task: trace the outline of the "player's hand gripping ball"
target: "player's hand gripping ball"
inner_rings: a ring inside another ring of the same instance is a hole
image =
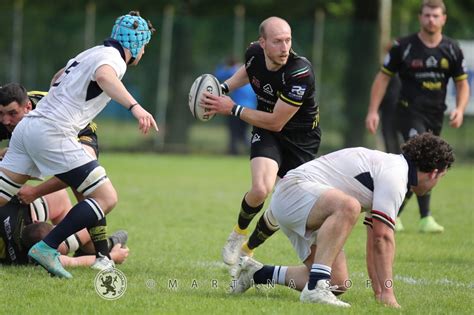
[[[208,92],[215,95],[221,96],[221,90],[219,81],[211,74],[203,74],[196,79],[192,85],[189,93],[189,97],[188,104],[191,112],[196,119],[206,122],[213,118],[214,116],[207,113],[210,110],[202,108],[199,104],[203,96],[203,92]]]

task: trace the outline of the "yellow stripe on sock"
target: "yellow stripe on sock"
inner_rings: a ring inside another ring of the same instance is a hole
[[[247,256],[252,257],[253,255],[253,250],[248,247],[248,242],[246,241],[242,246],[241,250],[247,254]]]
[[[248,233],[247,229],[239,229],[241,228],[237,225],[239,224],[235,225],[234,230],[237,233],[243,235],[247,235]]]

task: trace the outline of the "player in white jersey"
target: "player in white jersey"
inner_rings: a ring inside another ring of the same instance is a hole
[[[153,116],[140,106],[121,81],[128,65],[137,65],[144,54],[145,46],[150,40],[154,30],[150,22],[141,18],[138,12],[132,12],[116,19],[110,38],[101,45],[88,49],[69,61],[66,66],[54,76],[52,86],[48,94],[38,104],[36,110],[25,116],[13,132],[8,151],[0,164],[0,206],[6,204],[29,178],[50,175],[55,176],[83,195],[85,199],[74,206],[67,215],[43,240],[32,247],[27,255],[52,274],[70,279],[72,275],[61,266],[57,246],[70,235],[82,229],[93,225],[113,209],[117,201],[117,194],[105,171],[93,157],[86,152],[77,140],[78,131],[86,126],[105,106],[109,100],[113,99],[129,110],[139,122],[139,129],[146,134],[150,128],[158,129]]]
[[[351,148],[337,151],[306,163],[291,171],[277,184],[270,206],[272,213],[278,221],[282,230],[288,237],[304,266],[265,266],[249,257],[242,257],[237,275],[231,287],[233,293],[242,293],[255,284],[266,284],[270,282],[290,286],[302,292],[300,298],[302,302],[322,303],[345,307],[351,306],[335,297],[329,285],[336,285],[343,290],[348,276],[346,261],[342,249],[361,211],[366,211],[364,223],[367,227],[367,267],[376,299],[384,304],[394,307],[399,307],[393,289],[392,267],[395,251],[394,226],[397,213],[406,193],[410,188],[416,195],[423,195],[434,187],[454,161],[453,149],[444,140],[429,133],[425,133],[409,140],[402,148],[403,154],[397,155],[361,148]]]

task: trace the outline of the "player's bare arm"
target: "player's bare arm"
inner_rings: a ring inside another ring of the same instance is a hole
[[[291,118],[297,112],[299,108],[295,106],[292,106],[279,99],[276,103],[272,113],[246,108],[242,111],[239,118],[254,126],[272,131],[279,132]],[[231,115],[234,105],[236,105],[230,97],[226,96],[222,96],[220,97],[206,92],[202,101],[201,106],[210,110],[209,114]]]
[[[143,134],[147,134],[150,128],[154,128],[158,132],[158,127],[152,115],[145,110],[134,98],[128,91],[118,77],[114,69],[109,65],[102,65],[97,69],[95,74],[97,83],[102,90],[113,99],[129,110],[139,122],[139,129]]]
[[[381,288],[380,296],[376,298],[382,303],[392,307],[399,308],[400,306],[396,299],[393,288],[393,264],[395,253],[395,244],[394,231],[384,223],[374,218],[373,223],[373,227],[369,233],[372,233],[373,251],[373,261],[375,272],[380,285],[376,286]]]
[[[65,267],[90,266],[93,264],[96,258],[95,255],[89,255],[77,257],[73,257],[62,255],[59,257],[61,264]],[[122,249],[121,244],[116,244],[111,251],[110,254],[113,261],[118,264],[121,264],[125,261],[129,254],[129,249],[126,247]]]
[[[17,195],[20,201],[24,204],[29,204],[38,198],[57,191],[68,187],[66,184],[56,177],[51,177],[51,178],[37,186],[23,185]]]
[[[375,268],[374,259],[374,243],[372,230],[372,226],[367,226],[367,231],[366,254],[366,259],[367,269],[372,288],[373,289],[375,298],[379,299],[382,290],[380,284]]]
[[[368,110],[368,113],[366,117],[366,127],[370,133],[375,134],[376,130],[377,130],[380,118],[378,112],[381,102],[385,94],[388,85],[391,77],[387,75],[380,71],[375,78],[371,89],[370,102]]]
[[[467,107],[469,98],[470,90],[469,85],[467,80],[462,80],[455,82],[456,90],[456,108],[451,112],[450,117],[450,127],[458,128],[462,125],[464,113]]]
[[[225,81],[229,89],[229,91],[232,91],[237,89],[243,86],[249,82],[248,76],[246,71],[245,66],[241,66],[234,74],[234,75]]]

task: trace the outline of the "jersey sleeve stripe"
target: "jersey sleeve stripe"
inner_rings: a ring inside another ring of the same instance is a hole
[[[363,223],[363,224],[368,226],[372,228],[373,224],[372,222],[372,218],[366,217],[365,216]]]
[[[392,72],[386,68],[385,67],[381,67],[381,73],[382,71],[385,75],[386,74],[390,76],[392,76],[396,73]]]
[[[376,219],[380,221],[388,226],[392,229],[394,229],[395,223],[389,216],[382,212],[376,210],[372,210],[371,212],[373,220],[374,219]]]
[[[304,68],[299,69],[291,73],[291,76],[294,77],[299,77],[305,75],[309,75],[309,69],[308,67],[304,67]]]
[[[302,105],[304,103],[302,102],[296,102],[288,98],[283,95],[280,95],[280,100],[281,98],[284,102],[294,106],[298,106],[298,107]]]
[[[468,78],[468,74],[463,74],[459,76],[454,78],[454,81],[460,81],[464,80]]]

